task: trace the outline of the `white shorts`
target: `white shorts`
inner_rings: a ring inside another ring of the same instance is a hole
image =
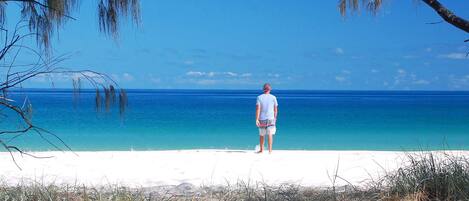
[[[259,128],[259,135],[261,136],[265,136],[266,134],[269,135],[275,135],[276,131],[276,126],[270,126],[266,128]]]

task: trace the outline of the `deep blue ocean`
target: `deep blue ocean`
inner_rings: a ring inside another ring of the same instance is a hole
[[[72,90],[45,90],[35,89],[9,93],[11,97],[21,106],[24,96],[29,99],[33,107],[33,123],[57,135],[75,151],[92,150],[154,150],[177,149],[238,149],[253,150],[258,141],[258,131],[255,125],[255,107],[256,97],[262,91],[248,90],[127,90],[129,103],[124,116],[120,118],[117,106],[112,108],[110,112],[96,112],[94,91],[82,91],[78,100],[74,100]],[[271,93],[277,96],[279,107],[277,130],[274,141],[274,149],[305,150],[395,150],[462,149],[469,150],[469,92],[401,91],[319,91],[275,90]],[[55,150],[35,132],[30,132],[9,142],[28,150]],[[19,121],[11,115],[1,117],[0,125],[3,129],[16,127]],[[46,134],[43,137],[56,144],[60,144],[53,136]],[[0,136],[5,142],[12,136]]]

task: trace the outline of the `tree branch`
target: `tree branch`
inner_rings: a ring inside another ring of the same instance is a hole
[[[429,22],[425,24],[436,24],[443,23],[443,20],[435,22]]]
[[[43,75],[50,75],[57,74],[71,79],[75,82],[75,78],[78,84],[74,84],[74,90],[81,88],[80,78],[86,80],[98,91],[104,91],[104,100],[98,92],[96,107],[99,112],[102,102],[105,102],[106,112],[109,112],[109,107],[115,104],[116,94],[115,86],[121,88],[109,75],[90,70],[71,70],[57,66],[69,56],[66,54],[56,57],[49,58],[42,52],[22,44],[22,41],[27,37],[33,35],[39,35],[34,32],[22,34],[21,29],[25,26],[22,19],[17,25],[12,35],[5,29],[0,26],[0,32],[5,33],[4,46],[0,48],[0,68],[5,68],[5,72],[0,73],[4,77],[0,79],[0,117],[4,117],[12,120],[18,118],[19,122],[18,127],[14,128],[0,128],[0,149],[4,148],[9,152],[14,164],[20,169],[21,168],[15,159],[15,153],[36,158],[47,158],[49,157],[36,156],[27,152],[20,147],[12,145],[15,139],[32,132],[38,135],[44,141],[57,150],[63,151],[68,150],[78,156],[59,136],[45,129],[36,126],[32,121],[32,112],[30,103],[25,109],[26,98],[22,106],[13,99],[9,99],[7,95],[10,90],[17,87],[22,88],[21,84],[30,79]],[[120,89],[119,96],[119,113],[122,117],[127,106],[127,97],[124,90]],[[18,64],[16,59],[20,52],[25,52],[29,59],[37,61],[34,63]],[[31,2],[34,0],[22,0],[25,2]],[[64,145],[65,149],[60,148]],[[6,0],[0,0],[1,3]]]
[[[1,1],[6,1],[4,2],[8,1],[21,2],[26,2],[33,3],[45,8],[53,10],[55,12],[59,12],[56,8],[49,6],[40,2],[36,0],[0,0]],[[75,20],[77,19],[71,16],[66,14],[61,14],[65,17],[73,20]]]
[[[435,10],[445,21],[462,30],[468,33],[469,33],[469,21],[462,18],[456,15],[448,9],[437,0],[421,0]]]

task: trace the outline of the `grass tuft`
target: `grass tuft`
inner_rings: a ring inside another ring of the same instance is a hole
[[[390,195],[403,198],[406,197],[414,197],[414,200],[469,200],[469,161],[465,157],[452,154],[442,153],[425,152],[418,154],[407,154],[408,165],[399,169],[395,172],[386,176],[385,181],[387,184],[388,189],[386,193]]]

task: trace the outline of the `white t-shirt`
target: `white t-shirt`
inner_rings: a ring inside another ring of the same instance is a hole
[[[257,101],[256,105],[260,106],[260,113],[259,120],[275,119],[274,118],[274,107],[277,106],[278,106],[277,100],[275,96],[271,94],[262,94],[257,97]]]

